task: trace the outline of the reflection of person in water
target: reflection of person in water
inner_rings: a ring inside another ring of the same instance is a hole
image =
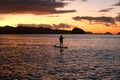
[[[60,53],[59,58],[59,62],[62,63],[64,62],[63,53],[64,49],[63,51],[63,48],[60,48]],[[62,65],[62,67],[63,67],[63,66]]]
[[[60,47],[63,47],[63,39],[64,39],[61,34],[59,38],[60,43]]]

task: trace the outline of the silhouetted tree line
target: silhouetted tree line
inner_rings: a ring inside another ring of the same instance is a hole
[[[83,30],[79,28],[75,28],[72,30],[71,31],[67,30],[62,30],[54,29],[56,30],[49,28],[38,27],[34,27],[20,26],[16,27],[8,26],[3,26],[5,27],[0,27],[0,34],[83,34],[88,33]]]

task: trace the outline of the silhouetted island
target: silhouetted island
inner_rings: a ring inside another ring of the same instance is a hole
[[[116,33],[119,35],[120,35],[120,32]]]
[[[39,27],[35,27],[21,26],[16,27],[8,26],[3,26],[5,27],[0,27],[0,34],[84,34],[88,33],[83,30],[79,28],[75,28],[71,30],[62,30],[47,28]]]
[[[87,33],[83,30],[79,28],[74,28],[72,31],[73,34],[84,34]]]

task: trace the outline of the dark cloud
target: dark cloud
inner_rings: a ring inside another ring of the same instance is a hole
[[[101,17],[97,17],[83,16],[82,17],[76,16],[78,17],[73,17],[73,19],[78,21],[87,20],[91,23],[92,23],[92,22],[105,24],[106,26],[111,25],[115,25],[115,19],[111,17],[103,17],[105,16]]]
[[[52,25],[46,24],[17,24],[17,26],[21,26],[34,27],[39,27],[48,28],[52,28]]]
[[[120,6],[120,4],[120,0],[119,1],[119,2],[118,2],[112,5],[115,6]]]
[[[56,13],[57,14],[62,13],[75,12],[75,10],[58,10],[55,8],[61,8],[65,6],[67,4],[65,3],[61,0],[57,1],[58,0],[0,0],[0,14],[10,14],[8,13],[15,14],[23,14],[27,13],[38,14],[42,15],[40,14],[52,14]],[[64,0],[67,1],[69,0]]]
[[[119,22],[120,22],[120,13],[117,13],[118,16],[115,17],[115,20]]]
[[[114,18],[116,19],[115,20],[120,22],[120,14]]]
[[[82,2],[86,2],[88,0],[81,0]]]
[[[113,9],[115,8],[108,8],[106,9],[102,9],[97,12],[109,12]]]

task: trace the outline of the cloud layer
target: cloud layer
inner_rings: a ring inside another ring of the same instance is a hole
[[[64,23],[61,23],[59,24],[51,24],[53,25],[45,24],[19,24],[16,26],[23,26],[36,27],[41,27],[54,29],[68,29],[72,27],[73,26],[73,27],[75,26]]]
[[[119,1],[119,2],[118,2],[112,5],[115,6],[120,6],[120,4],[120,0]]]
[[[42,14],[55,14],[53,13],[57,14],[62,13],[75,12],[75,10],[58,10],[55,8],[61,8],[65,6],[67,4],[62,1],[64,0],[59,0],[59,2],[56,0],[0,0],[0,14],[11,14],[9,13],[16,14],[22,14],[29,13],[41,15]],[[63,1],[67,1],[69,0],[65,0]]]
[[[86,2],[88,0],[81,0],[82,2]]]
[[[120,13],[116,18],[115,16],[116,21],[119,21],[120,23]]]
[[[103,16],[101,17],[97,17],[85,16],[79,17],[81,16],[75,16],[77,17],[73,17],[73,19],[79,21],[86,20],[90,22],[90,23],[94,22],[95,23],[101,23],[106,25],[107,26],[111,25],[115,25],[115,19],[111,17],[107,17]],[[116,18],[117,20],[117,17]]]
[[[97,12],[109,12],[113,9],[115,8],[108,8],[106,9],[102,9]]]

